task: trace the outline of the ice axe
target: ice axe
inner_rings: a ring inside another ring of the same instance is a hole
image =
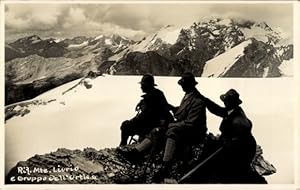
[[[190,176],[202,166],[208,161],[221,151],[224,148],[222,147],[221,147],[218,149],[204,160],[192,169],[179,180],[178,183],[180,183],[184,181],[184,180]]]

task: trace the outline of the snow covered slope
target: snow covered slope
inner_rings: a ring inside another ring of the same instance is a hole
[[[207,61],[205,65],[203,70],[202,77],[222,77],[235,63],[240,57],[244,55],[244,51],[247,46],[253,42],[250,40],[248,40],[238,45],[222,54],[211,60]]]
[[[273,29],[264,22],[260,23],[253,24],[250,28],[241,28],[242,32],[243,32],[246,39],[253,38],[257,39],[258,40],[269,44],[276,45],[283,39],[281,36],[281,35],[280,31],[273,30]]]
[[[178,38],[181,29],[177,27],[169,25],[165,27],[164,27],[157,32],[148,36],[125,49],[121,52],[109,58],[110,61],[117,61],[119,60],[126,55],[131,52],[140,52],[155,51],[160,49],[164,45],[169,45],[169,46],[174,44]]]
[[[10,107],[10,113],[14,111],[23,113],[7,120],[5,126],[5,156],[6,162],[5,166],[7,171],[19,161],[28,159],[36,154],[42,154],[57,150],[57,148],[82,149],[89,146],[98,149],[109,147],[115,147],[119,144],[120,136],[120,126],[121,122],[134,116],[136,103],[140,100],[141,91],[139,86],[140,76],[106,76],[93,79],[76,80],[58,87],[43,94],[30,101],[15,104]],[[219,95],[231,88],[235,88],[240,94],[243,101],[242,107],[253,123],[253,131],[258,143],[264,148],[264,157],[278,169],[277,173],[268,179],[270,183],[292,183],[293,175],[293,120],[293,87],[291,78],[271,79],[267,80],[255,79],[250,80],[234,79],[197,78],[198,88],[202,94],[221,104]],[[180,77],[155,77],[159,89],[163,90],[169,102],[174,105],[179,105],[184,94],[177,82]],[[210,132],[218,133],[220,119],[207,112],[207,123]],[[282,140],[278,142],[278,136],[281,136]],[[256,106],[264,104],[261,108]]]

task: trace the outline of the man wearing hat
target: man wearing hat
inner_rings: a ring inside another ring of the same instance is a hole
[[[120,146],[127,145],[128,138],[129,136],[138,135],[141,137],[145,137],[145,135],[149,133],[152,129],[158,126],[162,123],[168,123],[173,118],[169,111],[168,103],[162,91],[154,87],[158,85],[154,84],[154,77],[150,74],[144,74],[140,82],[141,88],[144,93],[141,100],[136,107],[137,114],[133,119],[124,121],[121,126],[121,139]]]
[[[183,98],[179,107],[173,107],[175,121],[170,123],[167,130],[165,135],[167,139],[164,151],[163,162],[163,166],[157,174],[153,180],[160,181],[166,178],[170,177],[170,170],[175,152],[179,145],[190,145],[202,142],[206,135],[207,130],[206,121],[206,106],[203,97],[200,93],[196,88],[197,83],[193,74],[189,72],[185,72],[182,76],[178,83],[181,87],[185,94]]]
[[[220,125],[219,129],[221,132],[220,139],[223,149],[215,160],[216,163],[212,164],[212,166],[217,172],[223,181],[223,183],[250,183],[249,179],[250,165],[255,155],[256,151],[256,142],[251,132],[252,127],[252,123],[247,117],[240,105],[242,102],[239,97],[239,93],[233,89],[229,89],[226,93],[221,95],[220,99],[224,102],[225,108],[218,105],[212,101],[207,98],[205,98],[206,105],[209,111],[218,116],[222,117],[223,119]]]
[[[163,162],[163,166],[155,175],[153,180],[156,182],[162,182],[166,178],[170,178],[170,171],[175,152],[179,145],[190,145],[197,142],[197,143],[201,142],[204,138],[206,134],[207,129],[206,124],[206,109],[204,101],[202,98],[203,97],[196,88],[197,83],[192,73],[186,71],[182,76],[178,83],[182,88],[182,90],[186,93],[179,107],[174,107],[169,105],[174,113],[175,121],[170,123],[164,128],[157,128],[153,129],[149,135],[140,143],[135,146],[135,148],[128,151],[121,151],[122,154],[130,158],[134,158],[138,157],[148,149],[154,145],[155,138],[163,132],[163,137],[166,141],[164,149]]]

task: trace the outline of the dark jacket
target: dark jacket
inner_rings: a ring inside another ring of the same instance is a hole
[[[242,140],[246,137],[248,137],[252,136],[251,131],[252,127],[252,123],[247,117],[241,107],[237,106],[239,107],[235,108],[229,115],[226,109],[218,105],[209,99],[205,98],[206,105],[208,110],[212,113],[223,118],[223,119],[220,125],[221,137],[233,140]]]
[[[174,115],[176,120],[170,124],[166,134],[167,138],[172,138],[179,142],[183,142],[188,144],[192,144],[200,142],[204,139],[207,130],[206,123],[206,110],[205,103],[202,99],[200,94],[195,88],[195,91],[185,96],[182,101],[180,105]]]
[[[244,112],[241,107],[237,107],[237,108],[233,110],[231,114],[224,118],[223,119],[220,126],[220,131],[222,132],[221,136],[224,138],[228,138],[232,140],[239,140],[239,141],[243,140],[248,137],[250,137],[252,136],[251,131],[252,127],[252,123],[246,116]]]
[[[142,99],[137,106],[136,110],[137,109],[138,113],[135,118],[143,122],[149,122],[149,124],[158,124],[163,120],[169,121],[173,119],[172,115],[170,114],[168,105],[169,105],[163,93],[163,92],[158,89],[154,88],[153,90],[141,96],[143,98]]]
[[[220,163],[225,163],[220,165],[219,167],[228,174],[230,172],[238,174],[244,172],[248,170],[256,152],[256,142],[251,132],[252,127],[252,123],[247,117],[241,107],[236,107],[229,115],[226,109],[216,104],[210,100],[206,98],[205,102],[207,107],[210,112],[223,118],[220,127],[221,134],[220,138],[223,143],[224,150],[220,156]]]
[[[202,98],[203,97],[196,89],[195,91],[185,96],[182,101],[180,105],[174,115],[174,116],[176,120],[173,124],[177,126],[175,127],[184,128],[188,128],[192,131],[198,132],[200,134],[206,134],[207,129],[206,122],[206,108],[205,103]]]

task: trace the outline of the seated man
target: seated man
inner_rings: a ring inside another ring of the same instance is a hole
[[[138,104],[136,108],[138,112],[136,116],[130,120],[124,121],[121,126],[121,139],[120,146],[127,145],[128,138],[129,136],[138,135],[143,137],[147,134],[154,128],[158,126],[162,123],[167,123],[173,119],[173,118],[169,111],[168,103],[162,91],[154,87],[157,85],[154,82],[154,78],[151,74],[147,74],[142,77],[141,83],[140,81],[142,91],[146,94],[141,96],[142,100]]]
[[[163,162],[163,166],[154,178],[154,182],[161,182],[165,178],[169,177],[173,159],[176,148],[180,145],[185,144],[191,144],[196,142],[200,143],[199,142],[205,138],[207,129],[206,124],[206,109],[203,97],[195,87],[197,83],[192,73],[187,72],[183,74],[181,79],[177,82],[182,88],[185,93],[186,93],[179,107],[177,108],[173,107],[175,120],[175,121],[170,123],[166,128],[155,128],[141,143],[137,144],[135,148],[130,150],[121,151],[122,154],[128,157],[135,158],[143,152],[153,146],[155,137],[160,134],[159,131],[163,131],[163,136],[166,140],[164,151]]]
[[[247,177],[250,170],[250,165],[255,155],[256,151],[256,142],[251,132],[252,127],[252,123],[247,117],[242,108],[239,105],[243,102],[239,99],[239,95],[237,91],[233,89],[231,89],[224,94],[219,97],[224,102],[225,108],[218,105],[207,98],[205,98],[206,105],[209,111],[218,116],[222,117],[223,119],[220,125],[219,129],[221,132],[220,140],[223,147],[222,151],[218,155],[214,160],[214,163],[210,164],[216,171],[218,176],[223,180],[222,183],[242,183],[247,182],[244,180],[250,180]]]

